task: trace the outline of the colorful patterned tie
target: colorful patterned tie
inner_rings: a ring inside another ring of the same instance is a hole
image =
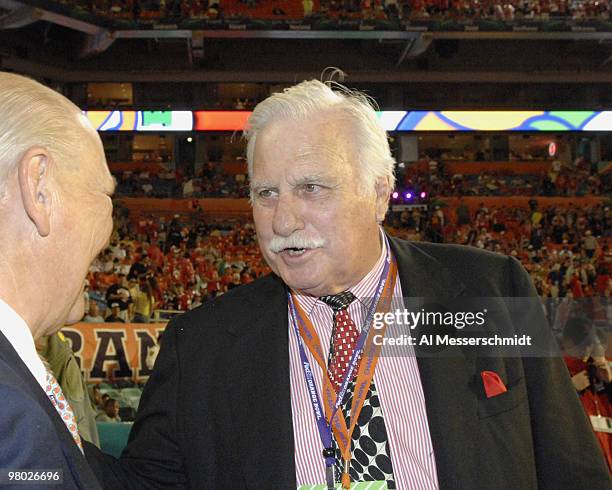
[[[375,384],[372,381],[356,426],[352,435],[351,448],[352,456],[349,473],[353,482],[376,481],[387,481],[387,489],[396,489],[386,429]],[[359,336],[359,331],[348,313],[348,307],[356,298],[351,292],[347,291],[336,295],[320,297],[319,299],[329,305],[334,311],[334,320],[328,364],[328,373],[336,391],[339,391]],[[359,368],[357,364],[353,378],[350,382],[341,407],[347,423],[350,427],[351,408],[356,376]],[[334,435],[332,440],[336,454],[335,477],[339,483],[343,470],[342,457]]]
[[[50,400],[62,419],[72,436],[79,449],[83,452],[83,448],[81,438],[79,434],[75,416],[69,404],[64,395],[58,382],[51,372],[47,371],[47,375],[45,391]]]

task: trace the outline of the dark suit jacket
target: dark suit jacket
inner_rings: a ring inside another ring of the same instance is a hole
[[[166,330],[155,369],[144,391],[137,420],[120,464],[115,464],[88,445],[87,455],[108,488],[132,487],[218,489],[295,489],[294,443],[290,401],[287,300],[285,284],[273,274],[227,294],[173,320]],[[446,358],[418,357],[440,488],[607,488],[610,483],[608,472],[563,364],[557,359],[544,358],[484,359],[460,354]],[[415,243],[391,239],[404,295],[437,298],[492,296],[535,296],[528,276],[517,260],[466,247]],[[509,391],[488,400],[481,389],[475,389],[475,380],[481,371],[492,367],[497,372],[505,372]]]
[[[0,470],[61,470],[64,482],[60,485],[32,485],[33,488],[66,489],[98,489],[102,488],[57,412],[31,373],[6,338],[0,332]]]

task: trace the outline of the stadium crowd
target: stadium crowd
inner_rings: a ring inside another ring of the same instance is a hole
[[[555,160],[551,162],[548,171],[538,174],[531,174],[519,171],[489,170],[472,174],[453,173],[453,171],[446,168],[444,161],[424,160],[414,165],[406,166],[400,177],[405,189],[409,189],[415,194],[426,193],[429,197],[446,196],[511,196],[515,195],[532,196],[555,196],[570,197],[590,195],[607,195],[612,189],[612,180],[609,172],[600,171],[597,164],[587,164],[583,158],[578,158],[570,164]],[[519,162],[516,168],[520,168]]]
[[[593,0],[321,0],[149,0],[61,0],[55,3],[78,12],[89,12],[103,18],[128,20],[199,19],[209,20],[239,18],[267,19],[276,18],[302,19],[314,16],[332,19],[427,20],[486,20],[509,21],[524,19],[547,20],[573,19],[577,20],[590,19],[609,20],[611,7],[610,2]]]
[[[571,197],[589,195],[607,195],[612,189],[612,172],[600,173],[596,165],[588,165],[579,159],[573,165],[563,165],[557,160],[552,162],[549,171],[541,174],[533,174],[498,171],[490,171],[473,174],[454,173],[446,168],[444,162],[422,161],[414,165],[408,165],[399,176],[403,189],[408,190],[417,195],[423,192],[430,198],[441,196],[556,196]],[[176,172],[157,174],[144,171],[140,172],[125,171],[114,173],[118,183],[116,195],[123,197],[195,198],[216,197],[248,198],[248,177],[244,174],[231,174],[222,172],[220,165],[205,165],[192,176],[185,177]]]
[[[536,200],[532,200],[530,209],[502,206],[488,208],[483,204],[472,214],[463,200],[454,211],[437,206],[424,212],[419,207],[409,208],[392,213],[388,223],[392,234],[411,240],[463,244],[517,257],[530,273],[540,296],[558,298],[570,294],[574,297],[609,296],[612,292],[610,269],[612,262],[610,243],[612,236],[612,208],[601,205],[583,209],[539,208]]]
[[[107,249],[103,251],[90,267],[87,291],[90,307],[104,311],[100,316],[104,319],[111,315],[124,321],[148,322],[154,309],[184,311],[242,284],[250,282],[267,271],[256,244],[252,223],[204,222],[200,215],[196,213],[187,218],[176,215],[171,217],[147,215],[132,222],[121,209],[116,214],[116,230]]]
[[[231,174],[222,172],[219,165],[206,164],[192,175],[185,176],[179,171],[173,171],[162,173],[143,171],[135,172],[131,171],[113,172],[117,182],[116,196],[125,197],[145,197],[168,198],[193,197],[197,198],[214,197],[222,197],[245,198],[249,194],[247,178],[245,174]]]
[[[206,222],[200,213],[168,216],[143,215],[130,220],[128,210],[120,208],[116,212],[116,228],[109,247],[91,265],[88,281],[88,297],[93,310],[88,314],[100,321],[108,317],[125,321],[149,322],[154,310],[185,311],[266,273],[268,269],[259,252],[252,223],[244,220]],[[530,208],[498,206],[489,208],[482,204],[473,213],[463,201],[453,210],[442,203],[428,207],[410,206],[389,213],[385,226],[393,235],[412,240],[463,244],[517,257],[531,275],[540,296],[550,298],[612,296],[611,264],[612,210],[609,206],[599,205],[582,209],[549,207],[541,209],[535,199],[530,202]]]

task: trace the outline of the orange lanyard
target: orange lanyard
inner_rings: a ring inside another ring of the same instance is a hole
[[[305,313],[292,293],[292,302],[295,307],[299,332],[302,340],[322,370],[322,389],[323,401],[327,421],[331,426],[345,463],[342,478],[343,488],[350,488],[350,479],[348,472],[351,456],[351,438],[371,384],[382,346],[380,342],[374,343],[374,337],[384,338],[386,327],[384,321],[381,328],[370,329],[373,317],[366,321],[361,334],[366,336],[361,353],[361,359],[354,389],[351,411],[351,427],[347,428],[345,417],[339,408],[343,402],[335,391],[327,373],[327,364],[324,358],[320,339],[311,320]],[[389,311],[397,278],[397,264],[395,258],[389,253],[391,262],[376,306],[376,313],[385,313]],[[353,371],[349,370],[346,374],[346,378],[352,378]],[[345,378],[344,387],[349,382]]]

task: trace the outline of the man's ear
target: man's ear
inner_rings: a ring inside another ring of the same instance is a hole
[[[24,208],[31,221],[35,225],[39,235],[45,237],[50,233],[51,201],[50,176],[49,177],[51,158],[49,153],[45,148],[39,147],[33,147],[26,151],[22,157],[18,165],[18,178],[21,195]]]
[[[377,180],[375,187],[376,195],[376,218],[379,223],[381,223],[384,221],[389,204],[390,195],[392,190],[388,178],[384,177]]]

